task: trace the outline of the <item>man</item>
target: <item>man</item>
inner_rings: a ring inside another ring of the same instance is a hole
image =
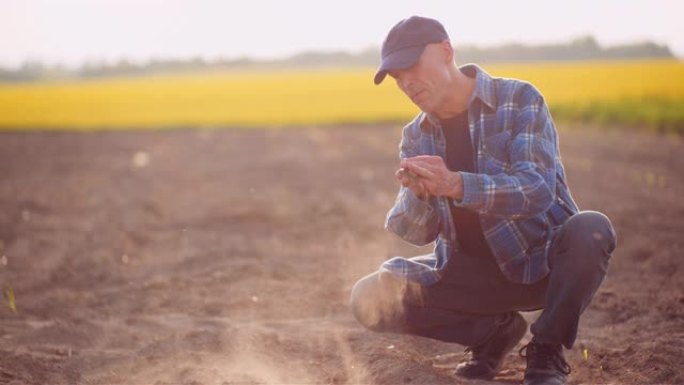
[[[617,238],[608,217],[595,211],[579,211],[568,189],[558,147],[557,133],[542,95],[528,82],[492,77],[476,65],[456,66],[452,47],[443,26],[436,20],[414,16],[397,23],[390,31],[382,46],[382,61],[374,81],[378,85],[388,74],[422,112],[404,128],[400,148],[400,163],[396,176],[401,185],[394,207],[389,211],[385,227],[415,246],[435,242],[434,253],[412,258],[396,257],[385,262],[378,271],[361,279],[352,289],[351,304],[356,320],[371,330],[413,334],[466,345],[471,357],[457,366],[455,374],[467,378],[492,379],[501,368],[505,356],[521,341],[528,327],[519,311],[545,309],[531,327],[532,340],[520,350],[528,362],[523,380],[525,385],[564,384],[570,371],[563,354],[563,346],[570,349],[575,341],[579,318],[602,281]]]

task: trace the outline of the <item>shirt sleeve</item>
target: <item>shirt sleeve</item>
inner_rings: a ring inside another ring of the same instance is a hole
[[[483,215],[515,219],[537,215],[547,210],[555,198],[555,161],[557,150],[556,131],[544,99],[538,94],[532,101],[523,106],[518,113],[508,149],[510,162],[509,172],[492,175],[481,173],[460,172],[463,178],[464,193],[462,201],[454,201],[455,205],[472,209]]]
[[[435,240],[439,232],[439,221],[436,209],[431,203],[434,198],[431,198],[428,202],[423,200],[418,197],[408,188],[401,186],[393,207],[388,212],[385,223],[385,228],[409,243],[420,246],[425,245]],[[400,159],[418,155],[418,146],[415,139],[411,136],[412,131],[420,128],[413,125],[420,124],[418,119],[404,128],[400,145]]]

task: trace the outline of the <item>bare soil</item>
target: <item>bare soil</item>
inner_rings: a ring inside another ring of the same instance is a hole
[[[486,384],[454,378],[452,370],[462,358],[463,347],[419,337],[368,332],[354,321],[347,303],[352,284],[392,255],[413,256],[430,250],[407,245],[383,229],[384,216],[394,201],[397,186],[393,178],[401,129],[397,126],[346,126],[330,128],[179,130],[148,132],[53,133],[0,133],[0,257],[0,283],[16,294],[16,313],[12,312],[5,297],[0,304],[0,384]],[[603,211],[614,221],[619,241],[606,280],[584,315],[577,346],[566,354],[573,369],[572,384],[684,384],[684,147],[680,138],[627,132],[591,130],[568,127],[561,130],[561,146],[571,188],[580,208]],[[524,360],[512,352],[502,372],[492,383],[515,384],[523,380]],[[536,312],[524,315],[533,321]]]

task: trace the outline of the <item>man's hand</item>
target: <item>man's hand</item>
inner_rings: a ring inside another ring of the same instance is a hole
[[[422,183],[418,180],[418,176],[411,171],[405,168],[401,168],[394,173],[398,181],[405,187],[411,190],[420,200],[426,200],[430,197]]]
[[[420,186],[422,193],[434,196],[446,196],[458,200],[463,199],[463,183],[461,175],[457,172],[450,171],[446,166],[443,159],[438,156],[432,156],[422,155],[404,159],[400,162],[400,167],[410,172],[414,173],[417,177],[413,184]],[[406,185],[405,186],[410,188],[416,193],[414,189]]]

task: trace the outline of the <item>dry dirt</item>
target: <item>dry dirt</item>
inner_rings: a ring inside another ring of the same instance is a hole
[[[406,245],[382,228],[384,216],[394,199],[399,126],[298,128],[283,130],[176,130],[161,132],[44,133],[0,133],[0,284],[14,288],[17,313],[12,312],[5,297],[0,304],[0,384],[486,384],[460,380],[450,373],[462,357],[463,347],[423,338],[368,332],[354,322],[347,303],[351,287],[358,278],[374,270],[384,260],[395,255],[414,255],[427,251]],[[682,139],[644,134],[567,128],[561,131],[562,152],[575,198],[583,209],[601,210],[612,218],[619,240],[606,280],[583,318],[578,343],[567,355],[573,369],[572,384],[684,384],[684,170]],[[524,362],[513,353],[494,383],[513,384],[522,381]]]

